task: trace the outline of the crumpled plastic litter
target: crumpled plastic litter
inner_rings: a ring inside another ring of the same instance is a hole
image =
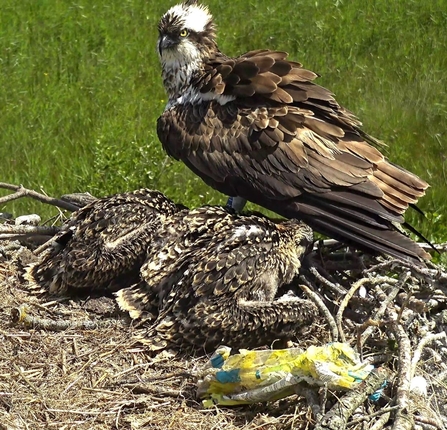
[[[201,373],[198,383],[198,397],[202,398],[204,407],[212,407],[216,405],[230,406],[277,400],[295,393],[294,386],[305,383],[311,386],[326,386],[330,389],[350,390],[367,377],[374,367],[370,364],[361,362],[357,353],[348,345],[344,343],[335,342],[322,346],[311,346],[305,351],[295,348],[276,350],[247,350],[241,349],[238,354],[231,355],[231,348],[224,346],[219,347],[210,359],[208,364]]]

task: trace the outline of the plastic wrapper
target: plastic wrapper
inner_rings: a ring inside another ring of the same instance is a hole
[[[326,386],[331,389],[341,389],[348,390],[367,377],[374,366],[360,361],[358,355],[349,345],[342,343],[332,343],[321,347],[311,346],[305,351],[297,348],[274,350],[253,351],[249,350],[240,350],[238,354],[230,355],[231,348],[223,346],[217,349],[211,358],[207,367],[202,371],[198,384],[198,396],[203,399],[203,403],[206,408],[215,405],[237,405],[276,400],[294,394],[296,384],[307,384],[311,386]]]

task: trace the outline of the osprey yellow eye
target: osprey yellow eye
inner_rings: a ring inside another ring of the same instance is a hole
[[[179,34],[181,36],[179,37],[184,37],[188,36],[189,32],[188,34],[188,30],[184,29],[182,30],[181,30]]]

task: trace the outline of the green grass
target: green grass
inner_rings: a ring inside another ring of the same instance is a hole
[[[156,136],[155,123],[166,102],[155,48],[157,19],[175,2],[150,2],[146,0],[82,0],[75,2],[64,0],[2,0],[0,11],[0,181],[19,184],[57,196],[67,192],[88,191],[99,196],[146,186],[159,189],[175,200],[191,205],[224,202],[224,197],[206,187],[182,165],[166,159]],[[430,182],[432,187],[420,204],[429,219],[422,222],[416,214],[409,214],[409,220],[435,241],[447,240],[447,141],[447,1],[325,0],[287,1],[256,0],[226,2],[210,0],[208,4],[216,17],[220,45],[223,51],[232,55],[263,47],[288,51],[291,57],[323,76],[318,81],[335,92],[339,101],[362,119],[366,131],[388,143],[387,154],[392,160],[419,174]],[[0,207],[13,213],[38,212],[49,216],[55,211],[29,200]]]

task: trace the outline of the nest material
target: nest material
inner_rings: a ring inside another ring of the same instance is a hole
[[[311,253],[299,281],[314,293],[309,295],[325,312],[327,326],[313,328],[311,336],[299,344],[303,347],[314,344],[337,338],[359,348],[364,358],[372,361],[386,372],[388,383],[378,403],[368,401],[365,387],[344,394],[298,387],[298,395],[274,403],[230,409],[204,410],[195,395],[197,374],[208,358],[185,351],[175,356],[165,351],[155,356],[136,343],[134,336],[139,329],[131,327],[112,299],[60,300],[47,301],[28,294],[21,283],[20,267],[34,257],[28,249],[17,245],[14,250],[4,252],[0,267],[0,293],[3,298],[1,325],[0,420],[4,429],[49,428],[107,429],[112,428],[146,429],[173,428],[279,429],[294,428],[343,429],[384,428],[405,429],[444,429],[447,423],[447,353],[445,329],[447,322],[447,273],[433,266],[426,268],[410,266],[396,260],[382,259],[363,261],[368,268],[354,267],[362,262],[345,253]],[[12,323],[11,311],[22,311],[27,306],[28,326]],[[54,321],[54,326],[32,327],[33,322],[40,326],[43,321]],[[85,320],[95,323],[94,327],[84,327]]]
[[[209,359],[198,351],[183,351],[175,355],[166,350],[156,355],[135,341],[139,329],[133,326],[111,298],[73,300],[35,297],[26,290],[21,275],[24,266],[36,258],[27,240],[20,243],[9,240],[0,241],[0,294],[2,298],[0,325],[0,429],[165,429],[334,429],[445,429],[447,425],[447,272],[431,263],[425,268],[386,258],[359,257],[345,250],[317,249],[308,255],[297,284],[319,308],[326,323],[309,327],[308,335],[295,340],[303,348],[333,340],[347,342],[378,367],[378,371],[357,389],[346,393],[299,386],[296,395],[283,400],[262,405],[204,410],[196,394],[197,375]],[[385,377],[387,383],[378,402],[368,401],[368,393],[380,386]]]

